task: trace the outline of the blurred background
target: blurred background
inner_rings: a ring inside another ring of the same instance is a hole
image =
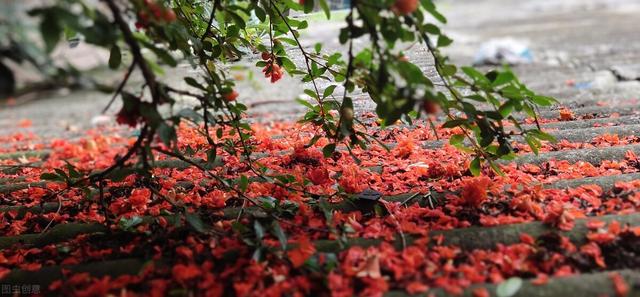
[[[487,69],[508,63],[526,84],[542,94],[558,98],[563,105],[552,108],[565,107],[575,109],[587,106],[612,106],[636,104],[640,88],[640,34],[639,26],[640,0],[451,0],[436,2],[440,10],[449,20],[444,31],[456,41],[444,51],[458,64],[474,64]],[[118,103],[103,114],[102,110],[112,97],[107,91],[114,89],[127,69],[109,70],[106,66],[109,52],[85,44],[69,35],[68,42],[59,45],[48,55],[43,55],[44,45],[39,22],[28,17],[27,10],[46,2],[40,1],[5,0],[0,2],[0,89],[0,135],[30,135],[42,142],[55,138],[74,138],[84,130],[98,126],[115,126],[113,115],[119,108]],[[294,120],[305,110],[293,100],[302,94],[303,86],[298,79],[287,77],[276,85],[261,78],[260,69],[253,66],[259,57],[257,53],[252,53],[229,66],[237,80],[240,99],[249,105],[253,121]],[[333,0],[333,18],[327,21],[322,13],[294,16],[309,20],[311,26],[300,38],[306,47],[321,42],[326,50],[342,50],[337,38],[339,29],[344,25],[348,0]],[[411,61],[433,76],[432,62],[422,44],[402,44],[401,48]],[[175,69],[164,73],[160,79],[183,86],[181,75],[195,71],[189,64],[183,63]],[[359,94],[354,102],[365,110],[373,110],[372,103],[365,94]],[[134,72],[130,85],[141,84],[140,75]],[[367,45],[368,39],[358,40],[360,46]],[[290,55],[300,58],[293,47]],[[90,76],[80,76],[79,72],[87,72]]]

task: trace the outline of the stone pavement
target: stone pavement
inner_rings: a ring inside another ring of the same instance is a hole
[[[451,0],[439,2],[440,10],[450,19],[444,31],[455,39],[455,43],[445,51],[459,64],[470,64],[480,44],[493,38],[512,37],[527,42],[534,56],[534,63],[514,67],[514,71],[533,89],[543,94],[557,97],[563,105],[574,109],[597,104],[611,106],[635,104],[640,90],[640,33],[637,29],[637,16],[640,11],[640,3],[633,0],[599,1],[595,0],[547,1],[528,0],[524,1],[498,0]],[[58,93],[42,95],[40,100],[35,100],[19,106],[1,108],[0,113],[0,135],[8,135],[18,132],[32,132],[42,137],[42,141],[55,137],[72,137],[83,129],[92,127],[92,118],[98,115],[111,97],[107,94],[84,91],[69,94],[63,91]],[[252,66],[259,57],[251,56],[241,61],[238,66],[245,66],[252,74],[246,71],[234,71],[235,75],[244,79],[239,82],[240,99],[252,107],[249,112],[255,121],[268,121],[280,119],[294,120],[305,110],[293,100],[302,94],[304,87],[298,80],[288,77],[275,84],[271,84],[261,77],[260,70]],[[341,50],[336,37],[343,24],[339,21],[324,22],[314,21],[309,31],[303,34],[302,39],[306,46],[311,47],[317,42],[322,42],[326,50]],[[433,76],[432,62],[422,46],[418,44],[407,51],[407,55],[429,75]],[[187,65],[183,65],[161,78],[166,81],[176,81],[183,86],[180,77],[185,74],[195,72]],[[373,110],[372,102],[363,95],[355,97],[358,110]],[[28,128],[19,128],[17,122],[28,118],[33,124]],[[302,63],[301,58],[295,49],[290,49],[296,63]],[[110,81],[116,82],[120,75],[107,75]],[[118,108],[116,103],[107,114],[113,115]],[[134,75],[133,84],[140,79]],[[368,41],[358,40],[360,45]]]

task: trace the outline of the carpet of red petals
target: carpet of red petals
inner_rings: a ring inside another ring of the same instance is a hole
[[[295,216],[281,223],[290,243],[297,247],[284,252],[267,253],[263,262],[252,261],[253,251],[231,229],[235,219],[220,219],[221,208],[242,206],[242,201],[231,193],[220,190],[198,169],[155,168],[160,193],[191,210],[204,214],[215,232],[200,234],[173,225],[158,215],[175,212],[171,205],[140,185],[135,176],[108,185],[122,190],[106,192],[111,218],[107,221],[96,200],[88,200],[80,190],[67,191],[61,199],[63,205],[60,212],[19,216],[13,211],[0,215],[0,234],[7,236],[42,232],[50,221],[55,225],[72,222],[108,224],[116,232],[120,217],[159,216],[153,223],[139,225],[134,233],[123,236],[101,237],[82,235],[72,240],[39,248],[17,246],[0,251],[0,279],[14,269],[37,270],[44,266],[68,265],[134,257],[165,263],[161,265],[149,264],[139,275],[94,278],[85,273],[68,275],[44,290],[66,295],[85,296],[116,294],[161,296],[171,292],[177,294],[194,292],[198,295],[278,296],[285,295],[378,296],[390,290],[404,290],[410,293],[426,292],[431,288],[442,288],[456,294],[473,283],[498,282],[513,276],[531,279],[542,285],[551,277],[638,265],[639,259],[620,259],[615,255],[623,251],[637,257],[640,230],[613,223],[607,225],[595,219],[589,221],[588,243],[577,247],[564,237],[550,234],[536,240],[527,234],[521,234],[521,244],[499,245],[493,250],[463,250],[454,246],[427,246],[427,240],[419,240],[402,250],[395,249],[391,242],[398,233],[420,236],[435,230],[541,221],[563,230],[571,230],[575,219],[610,214],[633,213],[640,205],[640,182],[617,183],[613,191],[606,191],[593,184],[571,189],[545,189],[542,184],[561,180],[639,172],[637,157],[630,151],[624,160],[602,162],[598,167],[585,162],[550,161],[540,165],[503,165],[504,177],[485,169],[483,177],[472,177],[468,170],[469,157],[447,144],[438,150],[422,149],[419,142],[437,139],[427,124],[417,128],[390,128],[375,132],[381,140],[399,144],[389,152],[378,146],[352,152],[363,162],[358,165],[346,151],[338,151],[330,158],[323,158],[319,149],[327,143],[321,139],[313,148],[303,148],[314,134],[314,127],[291,123],[275,123],[268,125],[254,125],[253,145],[263,156],[256,161],[275,173],[292,175],[312,193],[333,194],[339,187],[348,193],[358,193],[368,188],[390,195],[412,192],[455,192],[432,208],[388,202],[384,204],[391,215],[375,215],[358,212],[335,212],[329,227],[324,214],[308,204],[313,199],[270,183],[251,182],[246,190],[249,197],[272,197],[297,203],[300,209]],[[108,167],[135,137],[126,133],[105,133],[91,130],[80,141],[51,140],[47,145],[30,148],[50,148],[53,152],[39,168],[23,167],[17,175],[0,174],[0,178],[24,177],[28,183],[38,181],[42,173],[64,167],[67,161],[85,172]],[[336,254],[317,253],[312,241],[336,237],[328,230],[338,225],[348,227],[347,237],[375,238],[387,240],[378,246],[365,248],[355,246]],[[46,189],[34,187],[0,195],[2,205],[33,206],[58,200],[43,201],[49,192],[64,188],[64,184],[48,183]],[[638,138],[604,135],[586,143],[563,142],[544,145],[540,152],[580,148],[615,146],[640,142]],[[224,153],[224,165],[213,171],[224,177],[252,176],[250,169],[239,157]],[[184,124],[179,131],[180,147],[203,148],[207,142],[195,129]],[[36,139],[33,135],[15,135],[0,138],[5,142],[21,142]],[[0,161],[1,165],[19,165],[39,160],[34,157]],[[279,246],[277,238],[265,234],[264,245]],[[459,131],[437,128],[440,139]],[[175,186],[184,180],[196,185],[187,190]],[[619,294],[626,288],[623,280],[614,278]],[[523,154],[529,151],[525,145],[516,145]],[[477,290],[474,296],[486,296],[487,291]],[[380,174],[368,168],[382,165]],[[332,202],[340,202],[342,198],[335,195]],[[204,158],[204,151],[193,156]],[[248,217],[240,220],[249,225]]]

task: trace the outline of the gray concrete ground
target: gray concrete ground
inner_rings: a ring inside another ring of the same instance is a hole
[[[469,64],[482,43],[495,38],[512,37],[527,43],[534,57],[533,63],[513,67],[520,78],[538,92],[559,98],[562,104],[574,108],[592,106],[601,100],[611,106],[634,103],[640,93],[640,32],[637,28],[640,2],[633,0],[573,0],[569,1],[509,0],[450,0],[438,2],[441,10],[450,20],[444,30],[457,41],[445,51],[459,64]],[[68,137],[80,130],[92,127],[92,119],[98,115],[111,96],[107,94],[85,91],[70,93],[62,91],[43,95],[39,99],[14,107],[3,107],[0,111],[0,136],[22,131],[31,131],[45,138],[58,137]],[[247,71],[234,71],[235,75],[244,78],[238,83],[242,101],[253,107],[249,112],[255,121],[267,121],[281,119],[295,119],[305,110],[293,100],[302,94],[304,87],[297,79],[286,77],[276,84],[271,84],[261,77],[260,70],[252,66],[259,57],[250,55],[238,64],[252,71],[254,79]],[[341,50],[337,40],[338,30],[344,25],[339,21],[313,22],[311,28],[302,37],[304,44],[310,48],[317,42],[322,42],[325,49]],[[432,64],[423,46],[418,44],[406,51],[410,59],[422,67],[427,74],[433,75]],[[194,72],[187,64],[166,73],[162,80],[184,86],[179,77]],[[356,105],[365,110],[373,110],[372,104],[364,95],[357,97]],[[26,129],[17,127],[17,123],[23,119],[30,119],[34,124]],[[65,55],[89,58],[96,56],[68,51],[63,51]],[[301,57],[295,48],[290,51],[296,62],[301,63]],[[104,81],[116,82],[120,75],[106,75]],[[112,115],[117,111],[118,105],[114,105],[107,114]],[[367,40],[359,40],[359,46],[366,45]],[[134,76],[133,84],[140,79]]]

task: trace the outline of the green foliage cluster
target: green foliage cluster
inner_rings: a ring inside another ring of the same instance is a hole
[[[38,18],[46,50],[50,51],[62,41],[77,40],[110,50],[109,66],[114,69],[127,68],[127,76],[114,94],[125,102],[118,116],[118,122],[141,127],[139,139],[125,157],[140,156],[139,173],[147,173],[155,152],[187,158],[200,150],[206,150],[209,165],[219,162],[220,150],[249,156],[253,150],[250,144],[251,130],[244,118],[248,106],[236,101],[235,81],[228,75],[226,64],[255,53],[261,53],[263,59],[256,63],[276,84],[282,70],[306,83],[310,87],[304,91],[312,100],[298,100],[309,109],[300,121],[315,124],[319,132],[309,145],[324,137],[332,140],[322,151],[329,157],[339,145],[365,148],[377,139],[368,134],[353,105],[352,94],[363,90],[376,104],[376,112],[384,125],[392,125],[399,120],[410,121],[422,115],[440,112],[446,117],[445,127],[461,129],[462,133],[451,138],[450,143],[474,155],[470,172],[478,175],[484,162],[499,172],[494,160],[513,157],[510,136],[521,134],[536,152],[541,140],[553,140],[551,136],[538,129],[524,129],[519,121],[523,116],[536,118],[536,108],[553,104],[554,99],[536,94],[519,81],[508,67],[483,73],[472,67],[457,67],[440,51],[454,42],[440,28],[447,20],[437,9],[432,0],[352,0],[338,39],[348,49],[346,53],[328,52],[319,44],[307,49],[301,44],[300,32],[310,26],[308,20],[289,16],[296,13],[309,13],[318,6],[328,19],[332,15],[326,0],[258,0],[242,1],[150,0],[106,1],[58,0],[52,4],[32,10],[30,14]],[[182,120],[198,123],[210,146],[180,151],[176,145],[176,127]],[[183,78],[191,89],[176,89],[158,79],[156,75],[177,64],[182,58],[201,70],[199,74]],[[422,70],[403,56],[400,46],[409,43],[423,44],[434,63],[438,79],[428,78]],[[196,98],[199,105],[166,115],[159,108],[176,103],[176,95]],[[126,84],[133,69],[140,69],[145,81],[142,90],[132,91]],[[121,159],[111,168],[89,180],[119,172],[132,173]],[[238,140],[220,140],[225,129],[231,129]],[[295,64],[289,56],[293,48],[303,57],[302,63]],[[224,181],[224,185],[241,192],[243,187],[237,181]],[[366,46],[356,49],[353,42],[357,39],[368,39]],[[264,177],[264,170],[249,163],[254,173]],[[504,122],[513,122],[516,131],[505,129]],[[154,141],[157,135],[164,146]],[[286,177],[279,182],[288,183]]]

